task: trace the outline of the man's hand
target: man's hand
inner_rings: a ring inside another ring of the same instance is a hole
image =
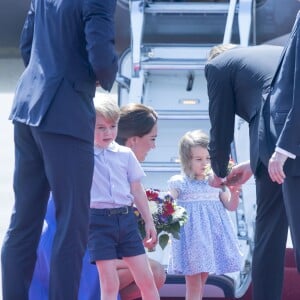
[[[283,167],[285,162],[288,157],[285,155],[281,153],[275,151],[271,157],[269,161],[268,168],[269,175],[271,179],[274,182],[278,182],[276,183],[281,184],[283,183],[285,178],[285,174],[283,170]]]
[[[239,186],[245,183],[252,175],[253,174],[250,166],[250,162],[249,161],[245,161],[247,162],[244,162],[234,166],[231,171],[228,175],[226,179],[225,184],[229,186]]]
[[[219,188],[220,187],[224,184],[228,186],[239,186],[243,184],[250,179],[250,178],[253,174],[250,166],[250,162],[246,161],[237,165],[235,165],[225,179],[218,177],[214,174],[210,175],[208,179],[208,181],[211,186]]]

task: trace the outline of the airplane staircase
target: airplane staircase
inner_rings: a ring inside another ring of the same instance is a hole
[[[218,41],[221,43],[231,43],[233,24],[236,14],[238,17],[238,25],[240,44],[244,46],[249,45],[251,32],[255,34],[254,20],[255,18],[255,1],[251,0],[230,0],[227,2],[187,2],[183,1],[181,2],[134,0],[129,1],[130,9],[131,33],[131,45],[133,70],[133,76],[136,76],[141,68],[141,48],[145,46],[143,39],[143,35],[146,28],[145,20],[147,16],[151,15],[158,19],[159,16],[168,17],[169,14],[174,16],[183,15],[205,15],[212,14],[216,18],[227,15],[225,27],[222,41]],[[157,35],[161,33],[158,28]],[[178,27],[176,30],[180,30]],[[176,22],[173,26],[175,27]]]
[[[177,153],[177,140],[185,132],[196,126],[208,132],[210,126],[208,114],[208,99],[204,74],[204,69],[208,53],[213,44],[202,39],[196,28],[201,28],[198,17],[210,15],[217,21],[219,17],[224,20],[223,25],[220,29],[222,38],[218,43],[232,43],[234,25],[238,24],[238,42],[244,46],[250,45],[251,33],[255,32],[253,25],[255,0],[203,1],[170,1],[130,0],[129,7],[131,26],[131,47],[120,56],[119,74],[117,80],[119,84],[118,93],[119,105],[124,105],[131,102],[142,103],[152,107],[159,113],[157,148],[150,152],[143,167],[147,175],[148,187],[164,190],[168,178],[172,175],[180,172]],[[244,209],[243,197],[241,197],[241,203],[237,212],[233,217],[242,246],[246,252],[244,270],[232,277],[226,275],[218,276],[210,275],[208,281],[209,285],[218,287],[222,292],[224,297],[230,298],[243,295],[246,291],[250,283],[250,274],[253,229],[247,227]],[[185,286],[184,277],[168,275],[164,288],[167,290],[173,286]],[[199,35],[199,43],[189,43],[189,34]],[[173,34],[181,38],[170,38]],[[163,291],[160,296],[165,297]]]

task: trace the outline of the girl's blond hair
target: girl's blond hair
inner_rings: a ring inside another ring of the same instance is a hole
[[[194,177],[194,174],[192,174],[192,170],[191,163],[192,158],[191,149],[196,146],[200,146],[206,149],[207,149],[209,141],[209,139],[208,135],[201,130],[193,130],[195,131],[190,131],[184,134],[184,136],[180,139],[179,146],[179,154],[181,165],[182,170],[184,174],[190,177]]]

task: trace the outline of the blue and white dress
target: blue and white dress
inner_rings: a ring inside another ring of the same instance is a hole
[[[188,214],[188,222],[180,229],[180,240],[172,238],[171,249],[171,254],[168,267],[168,273],[173,274],[192,275],[204,272],[219,274],[229,273],[241,270],[242,264],[242,255],[238,246],[238,241],[230,218],[225,208],[219,198],[219,189],[211,187],[206,180],[195,180],[183,175],[174,175],[169,181],[169,188],[177,191],[178,195],[177,204],[185,208]]]

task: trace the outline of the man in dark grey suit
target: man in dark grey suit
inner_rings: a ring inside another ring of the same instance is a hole
[[[300,11],[298,13],[295,23],[277,69],[271,85],[270,90],[264,97],[266,100],[263,105],[259,140],[259,145],[262,150],[262,159],[268,167],[268,171],[272,181],[278,183],[283,191],[278,200],[284,203],[281,213],[288,221],[295,253],[297,269],[300,273],[300,217],[299,219],[300,205],[299,197],[300,193]]]
[[[34,268],[36,257],[36,252],[51,189],[55,200],[57,224],[57,230],[54,240],[50,270],[50,300],[73,300],[77,298],[83,254],[86,248],[88,228],[90,193],[93,171],[93,143],[95,116],[93,100],[97,83],[109,92],[114,81],[117,70],[117,56],[114,49],[114,24],[115,0],[104,1],[92,0],[32,0],[21,36],[21,51],[26,68],[18,83],[10,118],[14,122],[15,162],[14,181],[15,203],[9,227],[3,243],[1,258],[2,262],[2,274],[3,300],[28,300],[28,291]]]
[[[234,137],[234,129],[235,115],[239,116],[249,124],[250,156],[251,171],[248,163],[234,168],[232,173],[227,178],[231,178],[237,174],[242,177],[236,177],[236,184],[243,184],[253,172],[255,176],[256,183],[257,209],[252,277],[253,283],[253,300],[281,300],[284,263],[284,258],[287,234],[287,221],[283,211],[284,207],[282,201],[277,201],[281,193],[281,187],[276,183],[272,182],[268,174],[267,165],[263,164],[259,156],[258,129],[263,90],[269,87],[282,52],[282,47],[261,45],[263,46],[237,47],[224,52],[208,62],[205,68],[209,100],[209,112],[211,124],[209,151],[211,156],[211,163],[215,176],[213,180],[214,185],[220,185],[227,175],[227,168],[230,152],[230,145]]]

